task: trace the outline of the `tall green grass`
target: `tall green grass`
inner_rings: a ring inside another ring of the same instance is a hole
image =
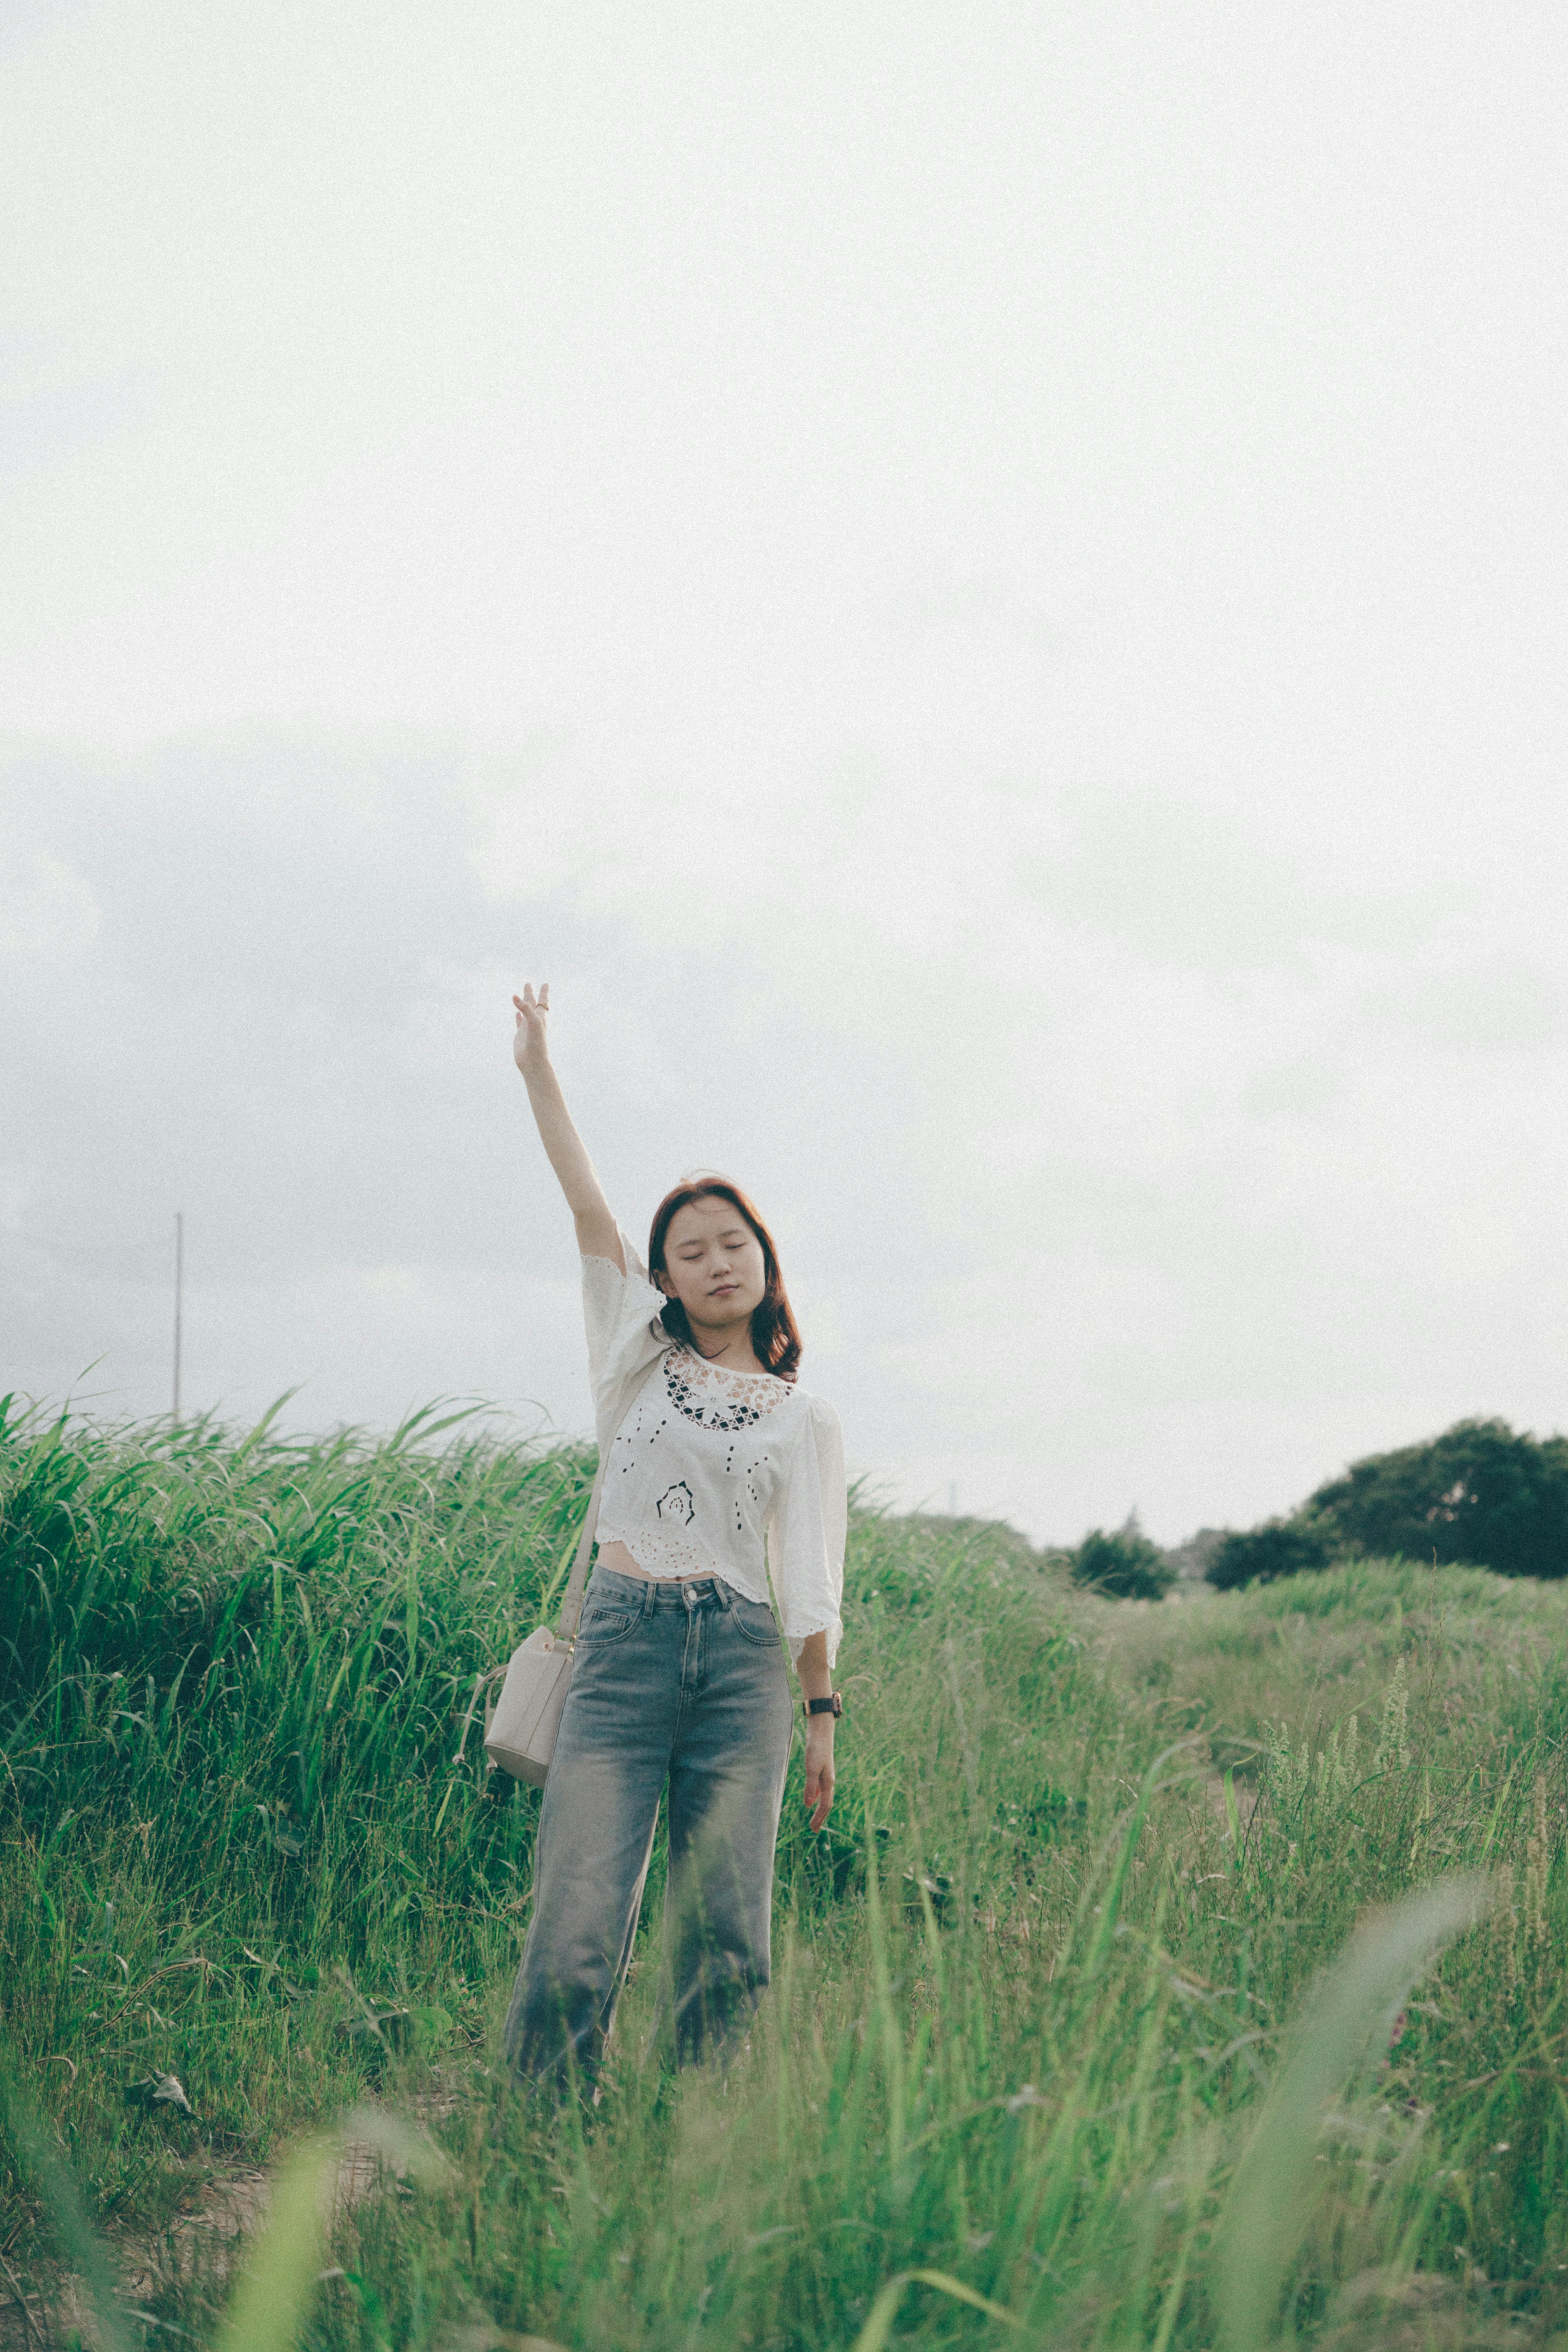
[[[568,1563],[592,1465],[580,1453],[505,1447],[432,1413],[384,1441],[169,1428],[104,1431],[13,1413],[0,1444],[5,1843],[0,1857],[0,1949],[18,2126],[0,2194],[0,2252],[20,2280],[84,2258],[58,2231],[58,2167],[68,2168],[115,2260],[155,2273],[126,2330],[243,2343],[225,2263],[178,2218],[210,2180],[364,2103],[428,2118],[452,2169],[339,2210],[320,2285],[301,2271],[311,2345],[472,2347],[525,2334],[574,2345],[863,2347],[893,2341],[1176,2347],[1543,2339],[1568,2316],[1563,2043],[1563,1601],[1469,1571],[1366,1563],[1246,1593],[1119,1606],[1082,1595],[1004,1528],[858,1511],[851,1533],[839,1805],[821,1840],[806,1834],[797,1756],[779,1850],[774,1990],[731,2068],[672,2076],[649,2042],[660,1866],[601,2102],[555,2116],[521,2098],[495,2062],[495,2032],[526,1926],[537,1796],[486,1774],[473,1705],[476,1678],[543,1614]],[[146,2087],[169,2074],[184,2086],[192,2116]]]

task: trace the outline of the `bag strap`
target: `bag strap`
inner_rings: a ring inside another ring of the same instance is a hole
[[[601,1494],[608,1465],[609,1448],[602,1451],[585,1516],[576,1553],[563,1598],[556,1631],[556,1639],[570,1645],[575,1642],[596,1529]]]

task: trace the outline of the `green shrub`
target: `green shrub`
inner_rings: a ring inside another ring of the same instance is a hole
[[[1133,1523],[1113,1533],[1092,1529],[1071,1555],[1071,1576],[1074,1582],[1113,1598],[1160,1600],[1176,1582],[1176,1573],[1159,1549]]]
[[[1500,1574],[1560,1578],[1568,1573],[1568,1439],[1557,1435],[1542,1442],[1498,1419],[1459,1422],[1437,1439],[1365,1458],[1315,1491],[1308,1507],[1331,1517],[1347,1543],[1371,1555],[1478,1565]]]
[[[1305,1572],[1322,1571],[1332,1564],[1336,1551],[1333,1529],[1309,1518],[1272,1519],[1249,1531],[1228,1533],[1211,1559],[1207,1572],[1209,1584],[1224,1591]]]

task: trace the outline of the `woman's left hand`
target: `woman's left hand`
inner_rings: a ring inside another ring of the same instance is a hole
[[[821,1832],[832,1807],[835,1782],[834,1763],[834,1719],[830,1716],[810,1717],[806,1735],[805,1773],[805,1802],[811,1814],[809,1826],[812,1832]]]

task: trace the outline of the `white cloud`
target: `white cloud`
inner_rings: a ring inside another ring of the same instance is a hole
[[[577,1414],[577,1344],[535,1286],[570,1277],[570,1241],[507,1062],[507,996],[524,976],[554,981],[558,1056],[614,1197],[632,1228],[679,1168],[728,1164],[768,1206],[858,1458],[1061,1536],[1139,1504],[1156,1530],[1283,1505],[1350,1453],[1489,1402],[1537,1426],[1562,1419],[1555,1212],[1565,1157],[1560,398],[1568,323],[1556,262],[1568,210],[1556,92],[1568,37],[1450,6],[1208,20],[1198,9],[792,10],[580,9],[444,17],[402,4],[195,18],[91,0],[29,16],[0,123],[13,462],[0,484],[11,798],[28,848],[9,891],[5,1094],[21,1376],[61,1381],[108,1344],[134,1393],[161,1397],[167,1218],[183,1204],[217,1317],[193,1358],[217,1393],[269,1393],[310,1367],[323,1412],[390,1412],[423,1386],[490,1385],[509,1362],[490,1301],[507,1297],[559,1417]]]
[[[510,1001],[525,975],[493,960],[476,968],[434,958],[424,964],[414,994],[403,1013],[402,1033],[406,1053],[415,1068],[456,1071],[493,1079],[504,1071],[504,1058],[514,1018]]]
[[[13,831],[0,831],[0,961],[51,972],[63,969],[90,947],[97,936],[101,918],[98,900],[89,882],[65,860],[42,845]]]

